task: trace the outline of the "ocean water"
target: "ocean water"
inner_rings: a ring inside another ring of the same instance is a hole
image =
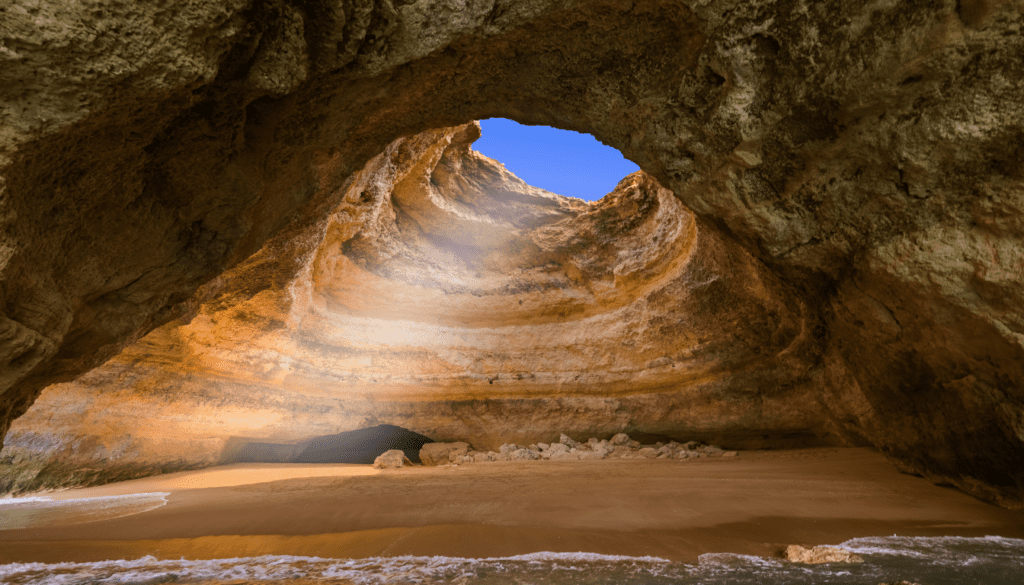
[[[627,557],[580,553],[539,553],[503,558],[402,557],[357,559],[328,559],[308,557],[272,556],[210,560],[158,560],[149,556],[135,560],[57,564],[23,563],[0,565],[0,582],[21,585],[39,585],[278,582],[300,580],[339,584],[496,585],[583,585],[596,584],[635,585],[858,584],[873,585],[902,580],[928,585],[1024,585],[1024,540],[995,537],[966,538],[956,537],[890,537],[853,539],[838,546],[863,555],[865,563],[808,566],[788,563],[780,560],[730,554],[705,554],[694,565],[650,557]]]
[[[86,522],[135,514],[154,509],[166,504],[169,493],[157,492],[124,495],[58,500],[47,497],[0,498],[0,530],[36,527]]]

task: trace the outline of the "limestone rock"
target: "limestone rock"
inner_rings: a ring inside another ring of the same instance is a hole
[[[469,444],[464,442],[436,443],[425,444],[420,450],[419,455],[423,464],[427,466],[434,466],[441,465],[453,462],[467,454],[469,448]]]
[[[859,555],[836,547],[822,546],[818,546],[810,548],[806,548],[799,545],[790,545],[785,549],[784,556],[789,562],[808,564],[837,563],[835,562],[854,563],[863,562],[863,558]]]
[[[385,452],[376,458],[373,463],[373,467],[379,469],[396,469],[405,466],[411,466],[412,463],[402,450],[394,449]]]

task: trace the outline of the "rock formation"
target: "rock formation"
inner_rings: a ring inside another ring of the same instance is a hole
[[[480,131],[474,124],[399,140],[355,176],[335,210],[302,234],[287,233],[208,287],[207,299],[190,322],[165,325],[76,382],[52,386],[10,432],[5,452],[15,466],[7,481],[17,489],[203,465],[260,455],[300,462],[311,438],[388,421],[439,440],[463,439],[485,452],[509,441],[558,440],[560,431],[589,436],[641,431],[754,448],[843,442],[816,398],[821,381],[820,352],[799,297],[744,250],[697,221],[670,192],[642,172],[627,177],[600,202],[591,204],[535,189],[469,147]],[[83,468],[99,473],[82,479]]]
[[[591,132],[645,169],[635,188],[669,192],[696,214],[686,229],[704,238],[718,267],[733,259],[768,284],[763,298],[781,304],[750,333],[752,342],[778,330],[762,361],[724,357],[720,367],[753,367],[706,383],[736,388],[755,369],[778,381],[807,359],[809,377],[773,394],[760,412],[789,412],[762,432],[828,427],[834,437],[863,437],[903,468],[1012,507],[1024,503],[1024,162],[1022,1],[974,0],[885,3],[700,0],[471,0],[458,9],[438,1],[310,2],[221,0],[194,4],[15,2],[0,11],[0,432],[25,411],[46,385],[70,381],[107,360],[160,324],[192,316],[211,299],[284,303],[297,266],[328,270],[315,233],[353,192],[361,169],[396,139],[489,116]],[[310,310],[390,292],[380,283],[421,278],[387,242],[357,241],[340,254],[331,279],[309,295]],[[473,338],[453,368],[412,373],[413,385],[444,380],[449,399],[457,395],[453,372],[554,371],[493,339]],[[602,302],[626,313],[643,291],[621,296],[595,288],[586,301],[565,293],[545,319],[594,319]],[[609,410],[659,429],[674,408],[634,404],[610,382]],[[524,282],[553,288],[563,276],[579,292],[590,267],[564,262],[550,278],[532,274]],[[533,381],[538,393],[511,400],[526,415],[543,412],[558,377]],[[173,326],[119,354],[123,364],[144,346],[176,348]],[[218,292],[218,275],[244,261],[265,266]],[[352,201],[351,235],[383,221]],[[751,435],[754,423],[725,408],[723,432]],[[667,361],[637,381],[639,395],[656,395]],[[608,354],[635,367],[649,355],[641,345]],[[262,315],[306,314],[290,306],[253,314],[254,332],[268,331]],[[819,351],[784,353],[794,331],[787,323],[807,325],[796,338]],[[477,313],[457,313],[480,333],[491,311],[477,303]],[[467,390],[473,420],[487,421],[488,403]],[[381,403],[389,380],[359,390],[367,403]],[[685,288],[667,288],[665,302],[689,303]],[[330,346],[331,334],[303,321],[312,338]],[[682,360],[712,369],[714,358],[698,352]],[[717,338],[681,341],[680,348],[712,347]],[[483,289],[467,275],[454,294]],[[372,286],[361,293],[342,284],[349,277]],[[733,404],[729,394],[717,394],[707,408]],[[594,347],[614,337],[611,321]],[[814,387],[803,401],[782,398]],[[409,220],[431,222],[429,209]],[[755,351],[740,341],[738,356]]]

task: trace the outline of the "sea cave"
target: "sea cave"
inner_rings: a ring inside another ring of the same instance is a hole
[[[254,581],[511,583],[523,578],[553,583],[956,583],[965,558],[979,558],[977,582],[1019,584],[1024,546],[1024,104],[1024,2],[987,0],[810,3],[801,1],[572,0],[220,0],[202,3],[12,1],[0,9],[0,564],[0,582],[145,582],[167,574],[182,582]],[[534,185],[475,148],[494,119],[589,134],[639,167],[588,202]],[[372,438],[393,431],[413,439],[388,447]],[[394,447],[397,469],[373,459]],[[560,570],[583,566],[593,582]]]

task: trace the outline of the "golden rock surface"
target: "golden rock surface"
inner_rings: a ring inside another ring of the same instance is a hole
[[[61,482],[92,468],[98,477],[215,463],[243,442],[289,443],[380,423],[396,424],[439,440],[465,440],[478,449],[496,449],[502,443],[554,442],[562,431],[587,437],[639,431],[746,447],[841,443],[813,398],[820,380],[818,355],[800,299],[750,255],[702,224],[667,190],[641,171],[629,176],[601,201],[591,204],[533,188],[470,147],[480,128],[473,124],[399,140],[358,174],[329,218],[304,232],[283,237],[206,288],[207,299],[191,322],[164,325],[76,382],[51,386],[8,434],[6,451],[23,464],[23,483]],[[48,471],[30,479],[27,461],[48,462]],[[286,275],[273,262],[279,255],[294,259]]]

